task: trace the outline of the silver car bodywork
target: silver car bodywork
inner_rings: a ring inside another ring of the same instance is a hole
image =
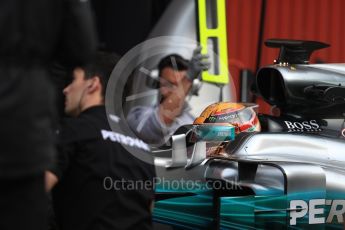
[[[321,100],[313,102],[315,117],[324,121],[325,125],[320,131],[309,133],[302,130],[291,132],[283,129],[279,131],[265,130],[260,133],[248,133],[237,136],[235,140],[229,143],[226,149],[227,156],[206,156],[206,143],[201,141],[189,147],[185,146],[187,135],[179,134],[172,137],[172,149],[163,151],[167,158],[158,153],[155,161],[158,177],[171,181],[180,178],[202,182],[206,184],[211,181],[218,181],[223,185],[221,192],[211,189],[210,199],[201,201],[209,204],[204,206],[197,223],[189,223],[179,219],[184,213],[191,215],[200,212],[191,210],[201,199],[200,190],[167,189],[159,190],[163,193],[175,194],[186,192],[184,199],[174,196],[157,202],[158,211],[161,215],[156,221],[163,220],[173,226],[188,226],[192,229],[204,228],[225,229],[341,229],[344,221],[343,216],[345,212],[345,170],[344,103],[337,101],[332,104]],[[337,87],[345,84],[345,64],[304,65],[284,66],[278,64],[273,66],[264,67],[279,73],[282,78],[280,82],[286,90],[285,103],[297,106],[313,98],[303,98],[304,89],[310,85],[321,84],[326,84],[331,87]],[[185,207],[170,222],[161,207],[174,209],[176,204],[180,204],[180,208]],[[317,106],[323,107],[328,106],[330,120]],[[299,114],[293,109],[292,116],[301,119],[305,114]],[[211,218],[207,220],[206,216],[212,212]],[[341,96],[343,91],[339,90]]]

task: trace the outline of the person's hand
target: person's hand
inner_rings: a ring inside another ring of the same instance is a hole
[[[185,101],[186,96],[188,92],[188,90],[191,86],[192,83],[188,80],[184,78],[176,84],[173,88],[170,93],[166,96],[161,104],[160,103],[159,110],[159,114],[160,118],[165,124],[169,126],[181,113],[183,109]]]
[[[199,46],[193,51],[193,55],[189,63],[187,72],[186,77],[187,75],[188,80],[192,82],[194,79],[198,78],[201,72],[209,69],[210,65],[210,63],[208,59],[210,57],[207,55],[201,54],[201,50],[202,48],[203,47]]]
[[[58,179],[56,175],[49,171],[45,171],[45,188],[46,192],[52,191],[51,190],[55,185],[58,181]]]

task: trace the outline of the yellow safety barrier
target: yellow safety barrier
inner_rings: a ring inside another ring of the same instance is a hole
[[[213,68],[211,68],[212,74],[209,69],[209,71],[204,71],[202,74],[202,80],[213,83],[222,84],[226,84],[229,82],[228,69],[227,41],[226,25],[226,0],[198,0],[198,11],[199,41],[203,48],[201,53],[205,54],[212,48],[213,52],[217,55],[212,55],[212,51],[209,55],[213,63]],[[213,8],[209,5],[212,4]]]

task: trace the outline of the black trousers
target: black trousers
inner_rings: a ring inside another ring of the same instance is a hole
[[[44,174],[42,174],[15,179],[0,179],[0,230],[47,230],[47,196],[44,187]]]

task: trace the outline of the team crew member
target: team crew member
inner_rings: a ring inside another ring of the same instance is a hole
[[[137,106],[131,109],[127,118],[128,122],[132,129],[137,135],[148,143],[157,144],[162,144],[181,126],[187,124],[192,124],[194,120],[194,116],[190,112],[191,108],[185,100],[191,88],[193,80],[198,77],[203,70],[207,70],[209,68],[209,64],[205,59],[209,57],[200,53],[202,47],[198,47],[194,52],[191,60],[189,61],[176,54],[169,55],[163,58],[158,65],[160,80],[160,86],[159,91],[161,99],[159,105],[149,106]]]
[[[30,1],[8,0],[1,0],[0,5],[0,80],[0,143],[1,147],[0,156],[0,230],[37,230],[46,229],[47,198],[44,189],[44,172],[52,163],[55,149],[53,139],[54,95],[52,86],[49,81],[48,70],[53,61],[58,59],[68,65],[83,64],[96,48],[96,37],[88,1],[68,0],[34,0]]]
[[[153,188],[154,166],[138,159],[125,149],[127,147],[147,155],[148,159],[152,160],[147,151],[149,147],[142,141],[136,138],[128,136],[124,133],[118,133],[111,130],[108,121],[104,104],[104,98],[107,81],[114,66],[117,58],[113,55],[103,53],[99,53],[92,65],[75,69],[73,75],[73,80],[63,91],[66,97],[65,102],[65,112],[73,117],[65,119],[59,132],[60,163],[58,168],[47,174],[51,184],[54,174],[59,181],[53,191],[54,205],[58,224],[62,230],[135,229],[151,229],[151,208],[154,193]],[[109,114],[110,122],[122,122],[116,114]]]

